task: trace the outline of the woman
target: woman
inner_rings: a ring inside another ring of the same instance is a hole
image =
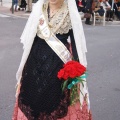
[[[79,14],[77,10],[76,4],[74,0],[70,0],[66,1],[62,0],[49,0],[45,1],[43,0],[39,0],[34,6],[33,10],[29,18],[23,33],[21,37],[21,41],[24,46],[24,50],[22,58],[17,74],[18,86],[16,96],[17,97],[16,101],[15,108],[12,120],[74,120],[78,119],[85,120],[91,120],[91,116],[89,108],[89,101],[87,87],[86,82],[84,82],[84,88],[82,85],[80,91],[81,89],[82,94],[79,93],[80,97],[79,96],[79,101],[75,102],[75,104],[70,105],[70,95],[71,93],[69,89],[66,89],[62,92],[61,86],[64,80],[59,80],[57,76],[58,72],[62,68],[64,63],[66,63],[71,60],[71,54],[73,54],[74,60],[78,58],[81,63],[86,67],[85,51],[86,53],[85,39],[81,21]],[[67,40],[70,35],[71,41],[72,53],[69,52],[70,48]],[[74,31],[74,37],[72,36]]]

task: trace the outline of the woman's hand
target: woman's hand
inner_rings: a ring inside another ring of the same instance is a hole
[[[85,7],[83,5],[79,5],[79,7]]]

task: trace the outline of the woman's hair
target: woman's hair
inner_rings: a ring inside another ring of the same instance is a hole
[[[100,9],[103,9],[103,6],[100,6]]]

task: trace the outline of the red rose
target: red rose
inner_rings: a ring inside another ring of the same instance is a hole
[[[63,78],[65,80],[69,78],[73,78],[81,76],[83,73],[84,75],[84,73],[86,70],[86,68],[78,62],[76,61],[71,61],[67,62],[65,65],[64,63],[63,69],[61,69],[58,73],[58,77],[59,79]]]
[[[70,74],[70,78],[74,78],[77,77],[77,73],[76,69],[73,68],[72,72]]]
[[[61,69],[58,73],[57,77],[60,79],[63,78],[64,73],[65,73],[63,69]]]
[[[86,70],[86,69],[82,64],[78,69],[79,72],[80,70],[81,76]]]
[[[65,68],[66,66],[75,64],[76,61],[70,61],[68,62],[65,64],[64,65]]]
[[[75,68],[73,65],[69,65],[65,67],[65,72],[67,68],[67,71],[69,69],[68,73],[70,78],[71,78],[71,74],[73,77],[72,73],[77,70]]]
[[[67,66],[64,68],[67,73],[69,73],[71,70],[71,66]]]
[[[66,71],[63,77],[64,80],[67,80],[69,77],[69,75]]]

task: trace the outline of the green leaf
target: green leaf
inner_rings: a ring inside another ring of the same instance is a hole
[[[81,83],[84,88],[84,83],[82,81]]]
[[[62,87],[62,91],[64,91],[65,87],[66,88],[68,80],[65,80],[63,83]]]
[[[79,77],[77,77],[77,78],[84,88],[84,82],[87,82]]]
[[[81,94],[84,96],[84,95],[80,89]]]

